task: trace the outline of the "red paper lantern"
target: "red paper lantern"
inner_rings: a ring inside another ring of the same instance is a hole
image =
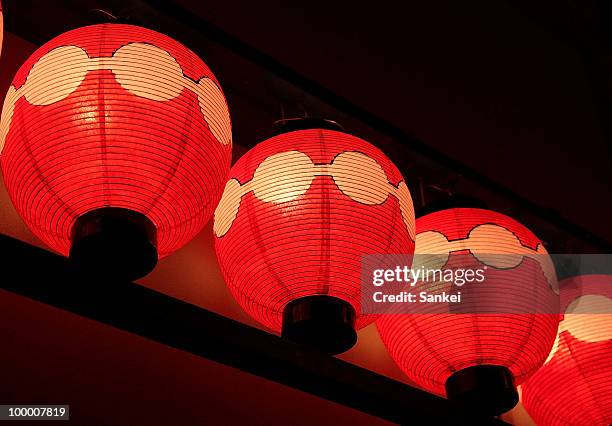
[[[85,261],[89,258],[100,271],[123,263],[126,268],[135,268],[134,256],[147,256],[149,262],[131,275],[143,275],[152,268],[157,258],[174,252],[195,236],[209,219],[221,195],[231,160],[231,126],[226,100],[213,73],[193,52],[175,40],[154,31],[130,25],[104,24],[76,29],[60,35],[38,49],[20,68],[7,94],[0,124],[1,164],[7,189],[16,208],[31,231],[50,247],[63,255],[72,254]],[[110,261],[101,269],[104,258]]]
[[[543,366],[521,386],[522,392],[522,401],[526,409],[539,426],[559,426],[564,425],[583,426],[606,426],[612,424],[612,275],[585,275],[568,279],[560,282],[562,306],[565,313],[559,327],[559,333],[548,358]]]
[[[360,285],[361,259],[364,254],[410,253],[414,251],[414,214],[410,193],[399,171],[381,151],[362,139],[336,130],[318,128],[293,131],[275,136],[251,149],[233,166],[222,199],[215,213],[214,229],[217,255],[226,281],[235,298],[245,311],[262,324],[292,340],[316,346],[330,353],[340,353],[353,345],[356,338],[354,327],[361,328],[373,321],[375,316],[361,314]]]
[[[521,383],[543,363],[554,340],[558,322],[558,315],[537,313],[535,303],[546,304],[552,312],[557,309],[556,278],[554,267],[540,240],[525,227],[509,217],[489,210],[472,208],[453,208],[435,212],[419,218],[416,222],[417,232],[414,269],[419,267],[419,255],[437,254],[433,257],[439,265],[426,265],[430,268],[483,268],[485,277],[484,284],[467,284],[461,288],[461,292],[475,291],[474,305],[493,306],[492,310],[463,311],[447,304],[447,313],[423,314],[389,314],[381,316],[377,324],[382,339],[392,357],[409,378],[421,387],[435,394],[446,395],[468,409],[475,409],[484,414],[495,415],[508,410],[517,403],[518,397],[513,383]],[[441,283],[439,289],[452,293],[454,285]]]

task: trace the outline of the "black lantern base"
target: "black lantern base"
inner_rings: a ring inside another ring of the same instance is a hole
[[[334,355],[344,352],[351,348],[357,342],[357,335],[354,327],[356,315],[354,309],[351,304],[338,298],[323,295],[299,298],[289,303],[285,308],[283,314],[282,337],[294,342],[310,346],[329,354]]]
[[[506,367],[494,365],[476,365],[453,373],[447,380],[445,386],[448,399],[455,403],[461,409],[470,413],[485,416],[495,416],[506,412],[513,408],[518,402],[518,394],[515,387],[512,374]]]
[[[153,270],[158,260],[156,244],[156,227],[145,215],[128,209],[108,207],[94,210],[79,217],[75,223],[72,232],[72,244],[69,256],[71,261],[80,269],[93,277],[112,277],[116,279],[134,280],[143,277]]]

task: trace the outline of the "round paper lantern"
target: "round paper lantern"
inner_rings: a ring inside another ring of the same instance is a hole
[[[521,383],[543,363],[555,338],[558,322],[558,292],[554,266],[540,240],[525,227],[509,217],[489,210],[474,208],[452,208],[428,214],[416,220],[417,235],[414,268],[420,265],[419,256],[431,256],[433,260],[424,266],[431,270],[481,269],[485,280],[480,284],[470,283],[459,288],[464,297],[471,296],[470,300],[457,305],[446,304],[431,313],[398,314],[383,314],[377,322],[379,332],[392,357],[409,378],[421,387],[435,394],[445,395],[466,410],[488,415],[497,415],[513,407],[519,401],[514,385]],[[451,283],[433,283],[436,291],[456,292],[458,287]],[[417,286],[431,284],[418,282]]]
[[[521,386],[523,405],[539,426],[606,426],[612,424],[612,275],[585,275],[568,279],[560,282],[562,306],[564,314],[556,341],[545,364]]]
[[[226,281],[235,298],[245,311],[261,323],[291,340],[313,346],[332,354],[343,352],[356,342],[355,328],[359,329],[372,322],[375,316],[361,314],[360,286],[361,260],[364,254],[412,253],[414,249],[414,213],[410,193],[399,171],[381,151],[362,139],[330,128],[312,128],[283,133],[261,143],[249,151],[233,166],[220,203],[215,212],[214,228],[216,252]]]
[[[226,100],[215,77],[202,60],[180,43],[160,33],[131,25],[103,24],[84,27],[64,33],[39,48],[19,69],[7,94],[0,124],[0,159],[6,185],[14,205],[31,231],[51,248],[101,272],[116,270],[127,278],[136,278],[150,271],[159,257],[172,253],[193,238],[210,218],[221,195],[231,161],[231,126]]]

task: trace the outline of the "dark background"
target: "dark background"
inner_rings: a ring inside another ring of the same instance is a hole
[[[236,143],[235,157],[270,134],[272,120],[306,113],[340,120],[350,131],[383,148],[402,169],[418,208],[422,200],[420,180],[425,201],[435,200],[450,189],[482,198],[490,207],[516,217],[544,239],[552,252],[608,252],[612,240],[611,115],[612,111],[610,21],[610,6],[604,1],[582,0],[432,1],[408,2],[272,1],[86,1],[3,0],[6,33],[0,66],[0,96],[4,96],[15,70],[39,44],[68,29],[100,21],[101,15],[91,9],[101,8],[132,22],[147,25],[176,37],[202,56],[215,72],[228,96]],[[378,424],[373,418],[305,394],[159,345],[5,292],[0,292],[0,400],[4,403],[72,403],[83,424],[164,424],[173,412],[183,413],[174,424],[316,424]],[[165,260],[141,284],[256,326],[232,301],[217,270],[210,226],[188,246]],[[400,380],[406,380],[388,358],[373,327],[362,330],[358,346],[343,358]],[[17,216],[0,185],[0,232],[39,245]],[[518,409],[507,420],[529,425]]]

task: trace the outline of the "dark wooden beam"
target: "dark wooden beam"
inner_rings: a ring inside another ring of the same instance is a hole
[[[104,282],[85,277],[72,269],[67,259],[9,237],[0,234],[0,250],[3,254],[3,278],[0,282],[0,288],[146,338],[151,340],[315,395],[398,424],[430,424],[449,425],[474,424],[474,419],[466,419],[446,400],[338,359],[289,342],[273,335],[130,282]],[[506,423],[495,419],[479,419],[479,424],[502,425]]]

